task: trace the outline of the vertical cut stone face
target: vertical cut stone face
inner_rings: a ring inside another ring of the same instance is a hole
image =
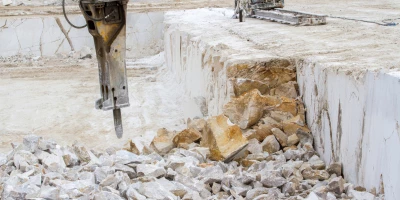
[[[247,146],[248,142],[246,138],[242,134],[240,127],[236,125],[231,123],[229,119],[223,115],[219,115],[211,118],[207,120],[207,124],[204,131],[201,143],[201,146],[210,147],[210,159],[215,160],[219,160],[228,161],[240,151]]]

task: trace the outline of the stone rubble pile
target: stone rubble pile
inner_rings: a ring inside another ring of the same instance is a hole
[[[279,68],[269,71],[256,67],[243,74],[248,69],[244,66],[237,66],[242,70],[229,72],[241,77],[232,79],[235,95],[224,107],[223,114],[205,119],[188,120],[187,129],[180,131],[159,130],[154,138],[135,137],[120,149],[110,148],[103,152],[94,151],[77,142],[70,146],[62,147],[51,141],[32,135],[25,138],[22,144],[13,143],[13,149],[8,155],[0,155],[0,189],[1,199],[92,199],[96,200],[117,199],[139,200],[146,199],[192,199],[196,200],[207,199],[246,199],[250,200],[273,199],[329,199],[359,199],[372,200],[384,197],[366,191],[362,187],[347,183],[343,177],[341,163],[336,162],[326,165],[317,154],[313,147],[313,137],[305,122],[305,109],[297,94],[294,71]]]

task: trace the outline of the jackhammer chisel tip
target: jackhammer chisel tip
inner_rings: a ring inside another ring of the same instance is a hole
[[[119,109],[114,109],[113,112],[114,119],[115,133],[116,131],[117,138],[122,138],[123,132],[122,121],[121,114],[121,110]]]

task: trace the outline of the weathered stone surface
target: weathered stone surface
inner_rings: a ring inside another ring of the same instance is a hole
[[[221,184],[219,184],[215,182],[214,182],[212,186],[212,193],[215,194],[216,194],[221,191]]]
[[[294,81],[289,81],[291,82],[284,83],[280,85],[272,90],[271,89],[270,95],[284,96],[288,98],[292,98],[295,99],[298,95],[296,88],[297,88],[297,83]]]
[[[152,144],[157,151],[158,152],[161,154],[165,154],[169,152],[174,146],[173,139],[175,135],[175,133],[174,132],[170,132],[164,128],[163,129],[159,129],[157,132],[157,136],[153,138]]]
[[[362,192],[354,190],[350,190],[348,195],[353,199],[371,200],[374,200],[375,196],[372,194],[368,192]]]
[[[145,196],[150,199],[177,199],[177,197],[169,191],[163,187],[163,186],[156,182],[146,182],[141,184],[138,190],[139,193]]]
[[[322,180],[327,180],[329,177],[329,173],[328,173],[324,170],[313,170],[310,168],[309,168],[302,171],[302,174],[305,179]]]
[[[188,129],[192,128],[195,129],[201,133],[202,133],[207,123],[205,119],[201,118],[197,119],[193,119],[191,120],[189,119],[187,123],[187,127]]]
[[[211,167],[208,167],[203,170],[203,171],[199,173],[198,178],[198,179],[203,180],[205,184],[208,184],[216,182],[221,182],[221,181],[223,178],[224,173],[220,166],[215,166]]]
[[[297,131],[300,129],[302,132],[309,133],[310,131],[307,126],[303,124],[304,125],[299,125],[299,115],[288,120],[282,122],[283,130],[289,137],[291,135],[299,132]],[[296,135],[300,138],[300,142],[302,141],[302,137],[298,134]],[[312,139],[312,136],[311,137]]]
[[[223,113],[234,123],[239,125],[241,129],[245,129],[257,123],[260,119],[264,113],[264,107],[268,105],[273,105],[277,104],[279,100],[274,97],[268,96],[262,96],[258,90],[252,90],[236,98],[232,98],[231,101],[224,105]]]
[[[51,154],[49,154],[42,162],[43,166],[47,169],[54,172],[63,172],[66,166],[62,157],[57,155]]]
[[[279,187],[285,184],[288,181],[284,178],[283,178],[279,170],[263,170],[261,173],[261,183],[266,187]]]
[[[157,178],[164,176],[165,176],[166,172],[166,170],[162,167],[154,165],[146,164],[138,164],[136,169],[138,177],[139,176],[151,176]]]
[[[282,147],[286,147],[287,146],[288,136],[283,132],[279,129],[277,128],[272,128],[271,130],[273,134],[278,141]]]
[[[271,135],[269,136],[267,136],[263,142],[262,141],[261,145],[263,148],[263,150],[269,153],[274,153],[278,151],[279,151],[280,147],[279,143],[276,139],[275,136]]]
[[[79,159],[81,162],[85,162],[87,163],[91,161],[91,158],[89,154],[90,151],[84,146],[83,145],[76,142],[76,143],[72,144],[74,145],[72,146],[74,151],[76,155]]]
[[[286,194],[286,193],[292,196],[294,195],[296,190],[295,185],[295,184],[291,182],[288,182],[284,184],[282,188],[282,193]]]
[[[296,145],[300,142],[298,141],[300,141],[297,135],[298,134],[293,134],[288,137],[287,146],[290,146],[288,147]]]
[[[261,145],[257,139],[250,139],[248,142],[247,151],[248,151],[252,154],[258,154],[263,152],[263,149]]]
[[[303,129],[299,129],[297,130],[296,131],[296,132],[301,144],[310,143],[308,144],[313,144],[313,137],[309,130],[308,131]]]
[[[13,157],[14,164],[16,168],[22,170],[20,171],[25,172],[30,165],[33,165],[38,163],[38,158],[29,151],[21,150],[20,150],[16,152],[15,153]]]
[[[102,182],[107,176],[115,173],[115,170],[112,168],[108,166],[102,166],[104,167],[99,167],[95,169],[94,173],[95,177],[95,182],[98,183]]]
[[[62,149],[63,153],[62,157],[64,162],[66,166],[71,167],[79,164],[79,159],[72,149],[68,148],[64,148]]]
[[[330,174],[336,174],[337,176],[341,176],[342,172],[342,164],[339,162],[335,162],[333,163],[332,163],[328,166],[327,171]]]
[[[342,194],[344,191],[344,185],[345,181],[344,180],[341,176],[339,177],[334,178],[329,181],[327,189],[328,189],[328,191],[335,193],[338,195]]]
[[[143,195],[141,194],[137,191],[138,187],[134,185],[130,185],[126,193],[126,195],[128,199],[129,200],[146,200],[147,198]]]
[[[269,193],[269,189],[267,188],[261,187],[257,187],[259,188],[255,188],[250,190],[246,193],[246,199],[250,200],[256,198],[256,197],[261,195],[263,194],[267,194]]]
[[[177,134],[173,139],[173,142],[175,146],[179,146],[181,144],[189,144],[193,142],[197,141],[201,139],[201,133],[197,130],[193,128],[188,128],[190,129],[186,129]]]
[[[248,79],[238,78],[232,81],[233,83],[233,87],[235,96],[237,97],[241,95],[254,89],[255,89],[259,90],[261,94],[264,94],[268,92],[269,90],[269,86],[266,84],[260,81]]]
[[[207,120],[207,125],[202,138],[201,142],[201,146],[210,148],[210,159],[215,160],[222,160],[227,161],[231,159],[239,152],[244,148],[245,148],[248,143],[247,139],[242,135],[242,132],[238,126],[231,123],[228,118],[222,115],[218,115],[220,116],[212,117]]]
[[[109,192],[105,191],[101,191],[101,192],[95,194],[94,196],[94,200],[123,200],[123,198],[116,194]]]
[[[151,158],[147,156],[141,155],[139,156],[135,154],[125,150],[120,150],[115,153],[115,163],[125,164],[136,163],[140,163],[151,160]]]
[[[322,170],[325,169],[325,164],[317,155],[313,155],[308,161],[310,164],[312,169]]]
[[[38,148],[39,140],[41,140],[41,137],[34,135],[30,135],[23,138],[23,144],[27,149],[29,151],[32,153],[34,153]]]

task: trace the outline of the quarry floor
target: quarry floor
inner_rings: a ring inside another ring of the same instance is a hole
[[[153,136],[158,129],[165,127],[172,130],[178,130],[183,129],[186,120],[183,113],[186,103],[181,87],[171,79],[171,75],[165,70],[163,53],[151,57],[135,60],[127,60],[127,66],[130,100],[130,107],[122,109],[124,132],[123,139],[117,139],[114,132],[112,112],[97,110],[94,107],[95,100],[99,99],[98,76],[98,71],[95,59],[82,60],[74,58],[69,58],[34,61],[30,60],[16,61],[6,64],[0,64],[0,94],[1,98],[0,113],[0,130],[1,134],[0,147],[0,152],[5,153],[12,149],[10,143],[16,141],[22,141],[22,138],[28,134],[34,134],[55,140],[61,145],[71,145],[75,140],[83,142],[89,147],[95,149],[103,149],[113,146],[119,147],[125,143],[134,136],[144,135],[149,137]]]

